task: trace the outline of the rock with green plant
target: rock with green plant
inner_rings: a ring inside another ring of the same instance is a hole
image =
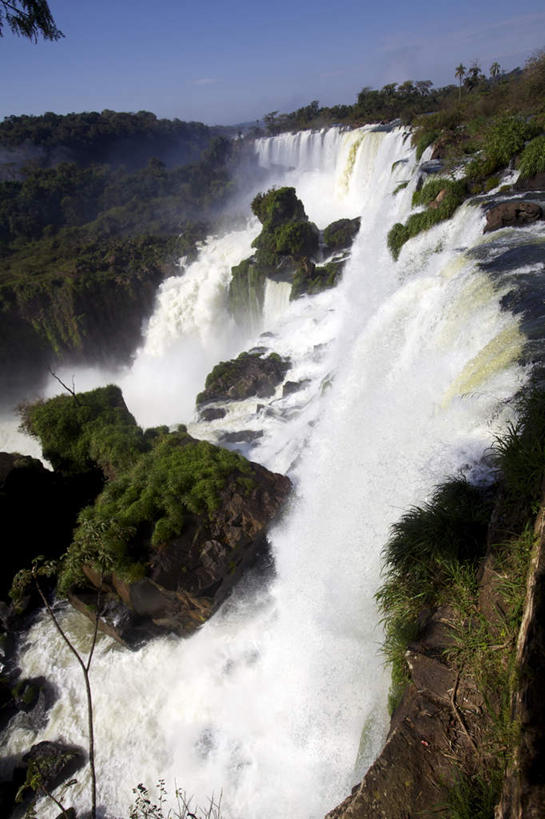
[[[93,622],[98,605],[101,611],[101,628],[124,643],[132,643],[166,630],[187,635],[200,626],[223,602],[247,567],[267,550],[266,531],[286,501],[292,484],[285,476],[275,474],[231,451],[192,438],[182,426],[172,433],[165,426],[143,431],[132,418],[117,387],[111,386],[86,393],[62,396],[25,408],[25,424],[41,441],[58,470],[77,476],[79,470],[100,469],[108,479],[99,497],[80,512],[71,543],[61,563],[58,588]],[[273,368],[286,365],[272,357]]]
[[[264,356],[259,352],[243,352],[236,359],[218,363],[206,377],[205,388],[197,397],[197,404],[200,408],[207,403],[221,401],[236,401],[254,397],[264,398],[274,395],[276,389],[282,382],[290,366],[289,361],[275,353]]]
[[[256,253],[233,268],[229,294],[230,308],[237,320],[244,321],[249,316],[259,316],[262,310],[267,278],[292,284],[290,299],[294,299],[305,294],[311,295],[336,285],[339,280],[351,246],[360,228],[361,218],[336,220],[321,232],[308,219],[302,203],[297,197],[294,188],[285,187],[260,194],[252,201],[252,209],[263,225],[262,231],[253,242]],[[321,266],[315,263],[325,259],[330,259]]]
[[[327,226],[323,232],[323,242],[328,251],[332,253],[349,249],[352,245],[361,225],[361,216],[353,219],[344,218],[336,221]]]

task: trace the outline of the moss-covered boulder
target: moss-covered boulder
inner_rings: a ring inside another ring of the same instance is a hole
[[[318,266],[308,260],[304,260],[298,268],[293,280],[290,296],[291,301],[305,294],[312,295],[333,287],[338,283],[346,260],[333,260],[323,265]]]
[[[107,609],[102,612],[102,629],[125,643],[132,644],[162,631],[173,631],[182,635],[190,634],[211,616],[228,595],[245,570],[267,549],[266,530],[288,497],[291,485],[289,480],[245,459],[236,453],[193,438],[183,430],[173,433],[165,433],[135,465],[121,476],[109,482],[95,504],[82,513],[59,583],[75,605],[94,620],[96,597],[91,590],[101,588]]]
[[[332,253],[337,251],[346,250],[350,248],[361,226],[361,217],[351,219],[346,218],[338,220],[330,224],[323,232],[323,241],[326,248]]]
[[[283,381],[285,375],[289,368],[289,362],[274,352],[264,358],[260,352],[251,353],[243,352],[236,359],[218,363],[206,378],[205,389],[197,397],[197,404],[201,405],[215,401],[224,401],[243,400],[254,396],[262,398],[273,395],[277,386]]]
[[[101,629],[129,645],[166,630],[188,635],[216,610],[243,572],[266,547],[266,529],[287,498],[291,485],[287,478],[275,474],[233,452],[189,436],[184,426],[171,433],[166,426],[143,431],[134,422],[117,387],[111,387],[74,396],[42,403],[25,411],[36,435],[49,447],[59,468],[70,470],[96,464],[108,469],[108,480],[99,496],[79,514],[72,541],[63,558],[59,576],[59,591],[94,622],[97,610],[97,589],[101,589]],[[285,368],[281,359],[272,356],[268,366]]]
[[[492,206],[486,213],[486,224],[484,228],[484,232],[491,232],[506,227],[523,227],[539,220],[543,219],[543,209],[538,203],[519,199],[512,199]]]
[[[147,444],[142,431],[127,408],[120,389],[113,384],[84,393],[60,395],[51,399],[25,406],[22,411],[23,428],[31,435],[40,440],[45,458],[50,461],[55,471],[64,474],[83,473],[98,467],[106,477],[111,477],[119,471],[131,465],[139,454],[146,450]]]
[[[258,194],[251,203],[252,210],[264,227],[270,229],[289,222],[304,221],[308,219],[302,202],[297,198],[295,188],[291,187],[283,187],[279,189],[273,188],[266,192]]]
[[[231,312],[240,323],[261,315],[267,276],[277,280],[291,281],[299,264],[304,260],[318,258],[320,251],[320,233],[317,227],[309,221],[301,201],[297,197],[293,187],[284,187],[279,189],[272,189],[263,194],[258,194],[252,202],[252,209],[264,226],[252,244],[256,251],[253,256],[232,268],[232,277],[229,293],[229,301]]]

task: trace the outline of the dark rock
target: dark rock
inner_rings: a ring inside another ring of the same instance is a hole
[[[323,232],[323,240],[325,245],[330,252],[333,252],[350,248],[361,226],[361,217],[351,219],[340,219],[330,224]]]
[[[545,191],[545,173],[538,173],[536,175],[522,179],[520,177],[514,185],[514,189],[518,191]]]
[[[242,430],[240,431],[228,432],[221,434],[220,441],[221,444],[236,443],[250,443],[263,437],[263,430]]]
[[[335,286],[339,280],[346,261],[345,259],[337,261],[333,260],[321,266],[316,265],[308,259],[304,259],[298,269],[294,278],[291,291],[290,298],[292,300],[306,294],[313,295]]]
[[[148,576],[135,582],[126,582],[114,573],[106,576],[101,596],[114,608],[101,612],[100,628],[124,644],[134,646],[157,634],[172,631],[181,635],[191,634],[217,610],[248,567],[256,562],[267,549],[266,530],[289,496],[291,484],[288,478],[270,472],[257,464],[249,463],[242,481],[236,472],[231,475],[220,492],[217,507],[206,514],[187,516],[180,536],[172,538],[159,547],[149,549],[146,561],[149,565]],[[96,597],[85,598],[78,592],[71,601],[94,623]],[[100,576],[87,566],[85,572],[91,584],[100,587]]]
[[[250,397],[269,397],[273,395],[277,386],[281,383],[290,364],[275,353],[263,358],[260,354],[242,353],[236,359],[218,364],[207,377],[204,391],[197,396],[197,405],[215,401],[243,400]]]
[[[543,218],[543,210],[539,204],[523,200],[518,199],[503,202],[489,209],[486,214],[487,222],[483,232],[490,232],[505,227],[519,227],[531,224]]]
[[[204,408],[200,410],[200,416],[202,420],[208,422],[219,419],[223,418],[228,412],[223,408]]]
[[[36,795],[36,791],[31,784],[33,779],[38,776],[44,787],[49,791],[53,791],[60,785],[72,777],[77,771],[83,767],[86,761],[85,752],[79,747],[66,745],[60,742],[43,741],[35,745],[22,757],[24,781],[23,788],[20,793],[27,804],[33,801]]]
[[[310,383],[310,379],[305,379],[300,381],[286,381],[283,386],[282,396],[285,397],[294,393],[304,388]]]
[[[84,486],[82,481],[77,480],[69,481],[45,468],[39,460],[16,453],[1,452],[0,457],[0,514],[4,539],[15,538],[16,548],[4,548],[0,588],[0,596],[7,597],[15,573],[22,568],[28,568],[33,558],[38,554],[57,559],[69,545],[77,513],[93,494],[93,487]],[[32,592],[26,603],[38,604],[38,596]]]
[[[435,158],[422,163],[421,162],[420,169],[423,173],[430,174],[434,174],[439,173],[444,169],[444,164],[441,159]]]

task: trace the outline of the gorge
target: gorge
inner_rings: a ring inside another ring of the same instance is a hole
[[[486,208],[521,194],[498,189],[515,178],[509,173],[487,195],[462,204],[453,216],[405,242],[395,262],[387,246],[388,231],[411,214],[413,193],[436,171],[429,148],[418,161],[409,129],[394,125],[345,130],[337,127],[257,139],[252,145],[267,186],[249,184],[241,201],[249,220],[228,233],[208,237],[182,275],[167,278],[159,287],[143,343],[126,371],[111,373],[93,367],[57,370],[60,378],[82,391],[116,381],[140,426],[187,424],[190,435],[228,446],[270,470],[290,476],[295,488],[288,508],[269,534],[273,567],[248,573],[213,618],[188,639],[162,635],[131,653],[100,636],[93,663],[99,803],[104,816],[127,816],[138,782],[152,789],[159,778],[183,788],[201,804],[221,793],[224,819],[315,819],[341,802],[379,753],[387,733],[389,674],[380,651],[383,632],[374,596],[381,583],[382,550],[392,526],[406,509],[424,502],[446,477],[463,476],[472,484],[491,484],[490,447],[515,419],[512,399],[543,361],[542,280],[545,221],[485,234]],[[272,187],[293,186],[310,220],[322,231],[335,220],[361,218],[361,226],[337,286],[290,300],[290,283],[270,277],[265,280],[263,304],[238,325],[227,308],[231,268],[249,257],[260,226],[248,207],[256,193]],[[11,762],[37,741],[58,739],[84,746],[86,729],[80,674],[44,612],[34,622],[20,647],[18,662],[25,677],[46,676],[59,695],[39,727],[20,715],[10,724],[4,747]],[[272,394],[226,401],[216,397],[206,408],[221,410],[216,418],[196,412],[195,401],[214,365],[246,351],[279,356],[290,365]],[[89,636],[91,625],[72,609],[60,605],[59,616],[80,647]],[[15,436],[13,418],[3,427],[2,449],[36,453],[35,442]],[[86,775],[81,771],[69,795],[78,812],[87,806]],[[56,817],[59,809],[42,800],[39,816]],[[53,379],[43,392],[47,398],[59,391]]]

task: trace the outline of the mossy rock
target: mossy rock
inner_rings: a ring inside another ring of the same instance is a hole
[[[26,431],[41,442],[44,457],[49,460],[56,471],[65,474],[83,473],[98,467],[109,477],[134,462],[135,458],[148,447],[143,434],[126,406],[119,386],[109,385],[85,393],[60,395],[48,400],[25,406],[22,411],[23,425]]]
[[[269,397],[274,394],[275,389],[282,381],[289,367],[289,362],[274,353],[264,358],[260,353],[250,353],[244,352],[235,359],[225,362],[220,362],[207,377],[205,384],[205,390],[197,396],[197,404],[201,405],[214,401],[222,401],[243,400],[254,396],[259,397]]]
[[[252,210],[262,224],[270,229],[285,223],[295,221],[306,221],[307,217],[303,204],[297,197],[294,187],[283,187],[278,189],[272,189],[255,197],[251,205]]]
[[[291,486],[289,480],[247,460],[237,453],[193,438],[182,429],[158,438],[150,451],[143,454],[132,468],[108,483],[94,505],[83,512],[64,562],[59,587],[80,611],[94,621],[96,609],[96,590],[101,589],[102,608],[99,628],[127,645],[169,631],[188,635],[201,625],[221,604],[245,569],[266,546],[265,530],[288,496]]]
[[[290,299],[293,300],[303,295],[313,295],[336,286],[341,276],[345,264],[345,260],[331,261],[319,267],[307,259],[298,268],[294,278],[290,295]]]
[[[323,240],[325,245],[330,252],[345,250],[351,247],[361,225],[361,217],[351,219],[340,219],[330,224],[323,232]]]
[[[263,305],[267,268],[256,263],[255,256],[242,261],[239,265],[232,267],[232,276],[229,288],[229,304],[230,310],[235,319],[241,323],[255,315],[260,315]]]

